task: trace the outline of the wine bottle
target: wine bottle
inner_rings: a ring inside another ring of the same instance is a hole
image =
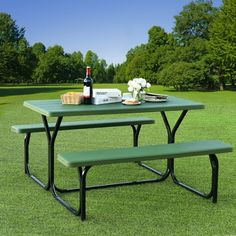
[[[84,104],[92,104],[93,90],[93,81],[91,77],[91,67],[87,66],[86,69],[86,76],[84,80],[83,94],[84,100]]]

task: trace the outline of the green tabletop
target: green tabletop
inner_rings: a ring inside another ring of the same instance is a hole
[[[63,105],[60,100],[30,100],[24,102],[24,106],[32,110],[48,117],[68,116],[87,115],[110,114],[133,113],[138,113],[160,111],[171,111],[186,110],[203,109],[204,105],[200,103],[189,100],[179,98],[171,96],[169,96],[166,102],[153,103],[149,102],[145,102],[139,105],[123,105],[122,103],[118,103],[98,105]]]

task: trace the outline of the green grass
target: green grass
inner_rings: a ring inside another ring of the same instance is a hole
[[[0,168],[0,235],[236,235],[236,173],[235,168],[236,164],[235,153],[219,155],[220,166],[219,183],[219,196],[217,205],[199,197],[173,184],[170,178],[164,182],[155,184],[90,191],[87,196],[87,221],[81,222],[79,218],[73,216],[54,200],[50,193],[44,191],[23,174],[23,135],[18,135],[9,131],[12,124],[34,123],[41,122],[41,116],[22,106],[24,100],[37,99],[50,99],[57,98],[66,91],[82,90],[81,86],[63,85],[65,86],[9,87],[0,87]],[[219,139],[236,146],[236,91],[212,92],[177,92],[154,86],[150,91],[163,93],[201,102],[205,104],[204,110],[189,111],[176,136],[176,142],[190,140]],[[57,139],[55,151],[95,149],[105,147],[132,146],[131,129],[126,127],[93,130],[69,131],[61,132]],[[95,167],[88,173],[88,182],[92,184],[153,177],[153,175],[133,164],[120,164],[101,167]],[[188,180],[188,183],[206,191],[210,188],[210,168],[208,158],[196,158],[176,160],[176,174],[183,180]],[[32,158],[31,166],[35,174],[46,177],[47,171],[46,163],[47,157],[45,134],[32,135],[30,154]],[[156,124],[144,126],[141,131],[140,140],[140,145],[159,143],[163,143],[167,141],[165,129],[159,113],[155,114],[151,113],[143,115],[156,118]],[[79,181],[75,172],[56,163],[56,181],[59,186],[77,186]],[[117,87],[126,92],[127,85],[110,85],[102,84],[95,87]],[[172,125],[180,113],[174,112],[167,113]],[[149,163],[156,167],[164,170],[165,161]],[[72,194],[66,197],[76,204],[77,194]],[[101,119],[106,116],[94,116],[89,119]],[[67,120],[73,120],[77,117],[71,117]]]

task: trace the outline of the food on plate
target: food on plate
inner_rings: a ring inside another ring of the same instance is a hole
[[[139,104],[139,101],[133,98],[129,98],[131,99],[127,99],[123,102],[126,104]]]

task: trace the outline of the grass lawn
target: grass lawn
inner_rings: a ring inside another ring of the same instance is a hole
[[[219,188],[218,203],[214,204],[210,201],[199,197],[173,184],[170,178],[163,182],[154,184],[89,191],[87,195],[87,221],[82,222],[54,200],[50,193],[43,190],[24,174],[23,165],[23,136],[12,133],[10,127],[14,124],[36,123],[41,122],[41,116],[22,106],[24,100],[39,99],[53,99],[67,91],[82,91],[81,85],[66,85],[64,86],[16,87],[0,87],[0,184],[0,235],[236,235],[236,161],[235,152],[219,155],[220,170],[219,175]],[[157,86],[153,86],[150,91],[172,95],[204,103],[206,108],[202,110],[189,111],[176,135],[176,142],[191,140],[219,139],[231,144],[236,148],[236,91],[198,92],[177,92]],[[106,147],[132,146],[132,129],[127,127],[75,131],[66,131],[59,133],[56,144],[55,151],[95,149]],[[88,175],[88,184],[116,182],[122,180],[130,180],[153,177],[152,174],[133,164],[120,164],[93,168]],[[176,172],[178,177],[191,185],[206,191],[210,188],[210,166],[208,158],[202,157],[176,160]],[[32,134],[30,154],[32,158],[31,165],[34,173],[46,180],[47,172],[47,146],[45,134]],[[156,124],[143,126],[140,135],[140,145],[159,143],[167,143],[167,137],[160,113],[146,113],[142,115],[156,118]],[[56,162],[56,184],[62,187],[77,186],[78,182],[77,174]],[[176,112],[167,112],[171,125],[175,122],[180,113]],[[102,84],[94,87],[116,87],[125,92],[127,88],[126,84],[118,85],[108,85]],[[148,163],[154,167],[164,170],[166,161]],[[77,193],[67,195],[66,197],[76,204]],[[93,116],[88,119],[101,119],[106,116]],[[121,117],[121,115],[107,115],[110,117]],[[64,120],[76,120],[75,116]]]

